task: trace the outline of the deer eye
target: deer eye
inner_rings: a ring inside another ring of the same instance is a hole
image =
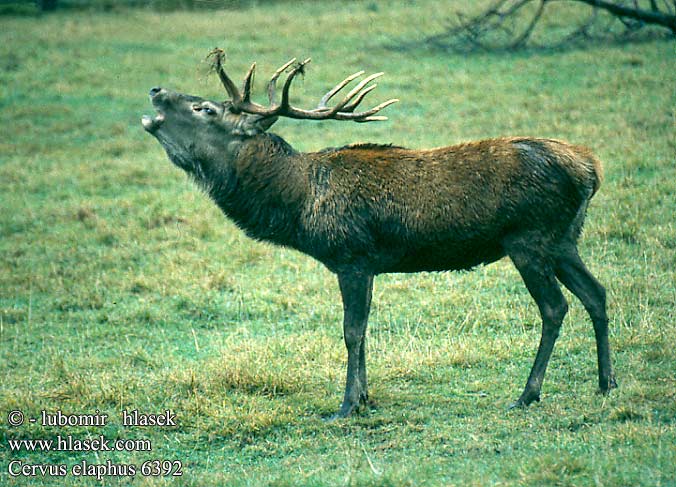
[[[217,113],[215,109],[214,108],[207,105],[202,105],[196,104],[192,106],[192,110],[195,112],[203,112],[208,115],[214,115]]]

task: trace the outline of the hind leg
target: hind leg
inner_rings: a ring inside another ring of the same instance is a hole
[[[564,318],[568,310],[568,306],[557,281],[549,258],[539,251],[525,246],[528,239],[524,238],[517,243],[510,245],[506,250],[523,279],[531,295],[536,302],[538,306],[542,320],[542,333],[536,357],[523,392],[516,402],[512,404],[510,408],[527,406],[534,401],[539,401],[541,388],[546,370],[549,361]]]
[[[596,340],[600,391],[605,394],[612,388],[617,387],[612,368],[610,357],[610,351],[608,333],[608,319],[606,311],[606,293],[604,288],[590,272],[582,261],[574,244],[567,243],[555,260],[555,270],[557,278],[576,296],[580,299],[592,319]]]

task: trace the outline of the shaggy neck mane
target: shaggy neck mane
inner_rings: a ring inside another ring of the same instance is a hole
[[[303,175],[304,162],[301,154],[297,152],[285,141],[277,135],[264,133],[244,140],[232,156],[230,164],[218,164],[209,172],[204,174],[202,185],[221,210],[252,238],[269,241],[280,245],[293,246],[297,237],[298,221],[306,194],[307,182]]]

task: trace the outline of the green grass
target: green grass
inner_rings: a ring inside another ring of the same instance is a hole
[[[421,49],[389,50],[397,39],[414,39],[442,29],[447,12],[434,1],[312,2],[227,11],[158,14],[150,11],[68,12],[34,18],[0,17],[0,259],[0,485],[251,485],[676,486],[676,130],[676,59],[674,42],[656,40],[630,45],[593,45],[584,50],[460,56]],[[522,411],[505,411],[523,387],[539,337],[538,313],[512,265],[505,261],[467,273],[378,276],[376,281],[368,347],[373,410],[329,425],[322,420],[340,405],[346,359],[340,326],[342,309],[335,278],[319,264],[300,254],[247,240],[167,159],[157,142],[140,128],[140,115],[151,112],[146,91],[155,84],[218,99],[226,96],[202,59],[214,45],[226,48],[230,73],[239,78],[256,59],[260,95],[267,75],[292,56],[313,56],[306,78],[296,86],[293,103],[309,107],[330,84],[359,69],[387,72],[373,99],[402,98],[386,111],[391,121],[379,124],[279,121],[273,130],[302,151],[360,141],[387,142],[422,148],[493,136],[523,134],[561,138],[591,146],[606,164],[606,181],[591,206],[580,252],[608,289],[613,353],[620,388],[607,397],[596,395],[596,362],[591,324],[581,305],[569,295],[572,306],[550,365],[541,401]],[[183,477],[175,479],[149,477],[92,479],[10,477],[6,468],[14,459],[33,464],[120,463],[137,465],[154,458],[183,461]],[[10,452],[8,438],[54,438],[58,435],[151,439],[153,452]],[[111,418],[107,427],[8,427],[6,414],[16,408],[35,418],[42,410],[69,413],[105,412]],[[176,413],[178,427],[124,428],[119,419],[122,409]]]

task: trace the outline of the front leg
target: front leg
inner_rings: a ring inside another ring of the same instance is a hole
[[[344,316],[344,339],[348,354],[348,359],[346,383],[344,398],[340,409],[334,417],[343,418],[348,416],[359,407],[360,402],[365,402],[368,396],[367,390],[365,356],[365,337],[373,287],[373,276],[356,272],[354,273],[342,273],[338,275],[339,284],[343,302]]]

